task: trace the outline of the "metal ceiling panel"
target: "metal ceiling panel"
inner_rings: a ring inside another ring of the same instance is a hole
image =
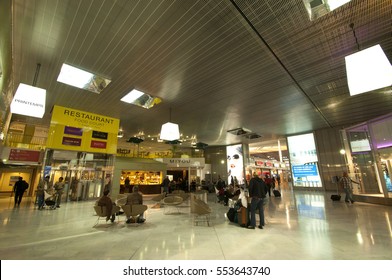
[[[36,86],[47,89],[46,113],[43,120],[14,115],[12,119],[49,125],[51,107],[58,105],[119,118],[125,135],[123,139],[128,139],[140,131],[152,135],[158,135],[162,123],[169,121],[170,109],[172,121],[177,122],[183,135],[197,135],[197,140],[212,146],[236,143],[246,140],[227,134],[227,130],[244,126],[268,140],[328,127],[344,127],[392,112],[392,94],[391,87],[351,97],[348,92],[344,56],[379,43],[391,62],[392,52],[391,24],[392,6],[391,0],[365,1],[355,0],[314,21],[310,21],[302,0],[277,0],[255,1],[245,0],[147,1],[125,0],[112,1],[96,0],[12,0],[12,6],[12,48],[13,66],[11,90],[15,91],[19,83],[32,84],[37,63],[42,64]],[[62,63],[67,63],[111,79],[109,86],[99,95],[56,82]],[[119,100],[134,87],[162,99],[161,103],[148,110],[124,103]],[[353,22],[358,45],[350,27]]]

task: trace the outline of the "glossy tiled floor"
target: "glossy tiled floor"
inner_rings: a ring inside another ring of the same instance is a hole
[[[0,235],[0,255],[2,260],[48,260],[52,259],[91,260],[109,259],[120,260],[227,260],[241,259],[298,260],[324,260],[365,259],[392,260],[392,207],[361,203],[349,204],[342,202],[332,202],[329,198],[330,194],[321,192],[300,192],[287,190],[282,192],[282,198],[271,197],[267,210],[267,224],[263,230],[257,229],[253,230],[242,228],[229,222],[224,215],[228,208],[215,202],[213,193],[209,195],[208,201],[213,210],[210,228],[205,224],[194,225],[189,203],[180,206],[180,214],[165,214],[163,208],[157,209],[151,208],[155,203],[146,197],[146,202],[149,206],[146,223],[141,225],[126,225],[121,215],[120,223],[112,225],[102,222],[93,228],[97,218],[93,212],[93,201],[74,203],[64,203],[60,209],[39,211],[26,198],[19,208],[14,208],[9,198],[0,199],[1,230]]]

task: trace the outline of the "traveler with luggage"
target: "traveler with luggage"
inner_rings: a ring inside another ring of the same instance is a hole
[[[345,202],[351,202],[352,204],[354,203],[353,196],[353,190],[352,183],[360,184],[358,182],[354,181],[349,177],[347,172],[345,170],[343,173],[343,177],[340,178],[339,182],[340,186],[344,189],[346,195],[345,198]]]
[[[258,208],[259,212],[259,216],[260,220],[258,228],[262,229],[265,224],[264,217],[264,213],[263,200],[266,196],[266,186],[264,181],[260,178],[258,176],[256,172],[253,173],[253,178],[250,180],[249,185],[249,197],[251,198],[250,209],[250,224],[247,229],[255,229],[256,225],[256,211]]]

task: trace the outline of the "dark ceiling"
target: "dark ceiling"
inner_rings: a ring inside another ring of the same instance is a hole
[[[6,26],[12,31],[1,31],[3,71],[2,90],[4,96],[13,95],[19,83],[33,84],[38,62],[41,66],[35,85],[47,89],[46,115],[41,119],[13,115],[11,120],[47,125],[50,121],[50,111],[54,104],[118,118],[126,139],[141,132],[147,137],[143,145],[148,145],[147,135],[157,137],[162,124],[168,121],[178,123],[184,136],[196,136],[197,141],[211,145],[223,145],[243,142],[250,143],[269,140],[329,127],[341,128],[392,112],[392,92],[390,87],[351,97],[348,90],[344,56],[379,43],[392,62],[392,0],[355,0],[314,21],[310,21],[302,0],[268,0],[264,1],[226,0],[181,0],[151,1],[121,0],[115,1],[93,0],[12,0],[0,4],[11,13]],[[98,95],[57,82],[57,77],[64,62],[111,79],[110,85]],[[122,102],[121,98],[134,87],[160,99],[163,101],[149,110]],[[250,139],[226,132],[236,128],[245,128],[263,137]],[[12,57],[12,69],[3,65]],[[350,23],[354,24],[354,35]]]

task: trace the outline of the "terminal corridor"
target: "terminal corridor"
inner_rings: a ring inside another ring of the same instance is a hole
[[[64,203],[60,209],[38,211],[34,203],[25,198],[19,208],[14,208],[12,198],[0,198],[1,213],[0,254],[3,260],[230,260],[386,260],[392,259],[392,207],[357,202],[349,205],[343,201],[333,203],[330,199],[330,193],[311,191],[297,191],[283,190],[281,198],[271,197],[265,211],[267,225],[262,229],[246,229],[232,223],[225,217],[228,207],[216,202],[215,194],[208,194],[208,203],[212,209],[210,227],[205,223],[194,224],[188,200],[178,207],[180,213],[152,207],[157,203],[148,196],[143,197],[148,207],[145,224],[126,224],[124,215],[120,215],[118,223],[111,224],[101,220],[98,225],[94,226],[97,219],[93,209],[94,201]]]

